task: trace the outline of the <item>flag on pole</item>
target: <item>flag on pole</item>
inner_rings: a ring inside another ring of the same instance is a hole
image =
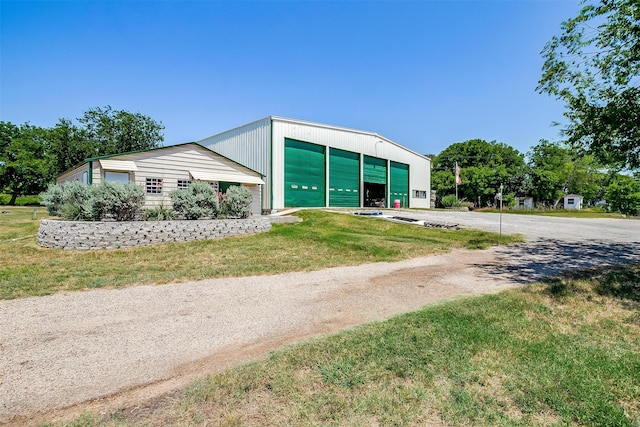
[[[461,183],[460,172],[461,168],[457,165],[457,163],[456,161],[455,172],[456,185],[460,185]]]

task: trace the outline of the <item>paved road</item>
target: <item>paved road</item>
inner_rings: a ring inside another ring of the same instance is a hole
[[[502,232],[523,234],[529,240],[525,244],[498,247],[483,251],[456,251],[449,254],[392,263],[330,269],[318,272],[214,280],[156,286],[141,286],[118,290],[99,290],[0,302],[0,423],[32,425],[71,415],[87,408],[96,410],[131,405],[183,385],[195,375],[218,370],[231,364],[262,356],[268,351],[305,338],[329,333],[364,322],[383,319],[398,313],[414,310],[424,305],[459,296],[498,291],[570,269],[640,260],[640,221],[604,219],[584,220],[513,215],[503,215]],[[498,214],[426,211],[401,213],[405,216],[495,231],[500,227]],[[87,404],[89,399],[102,399]]]
[[[568,242],[599,241],[608,241],[620,243],[640,243],[640,219],[581,219],[557,217],[546,217],[530,215],[503,214],[493,213],[447,211],[435,210],[433,211],[400,211],[400,215],[414,218],[451,223],[456,223],[471,228],[476,228],[496,232],[500,231],[500,217],[502,217],[502,232],[506,234],[521,234],[529,240],[559,240]]]
[[[470,212],[427,211],[407,211],[400,215],[422,220],[458,224],[466,228],[474,228],[496,232],[500,230],[506,234],[522,234],[528,242],[522,244],[495,248],[503,263],[500,269],[512,273],[512,279],[516,279],[516,274],[520,277],[519,282],[526,283],[570,270],[592,267],[605,264],[632,262],[640,260],[640,219],[583,219],[507,214]]]

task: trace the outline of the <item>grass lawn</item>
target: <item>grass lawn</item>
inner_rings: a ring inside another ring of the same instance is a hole
[[[640,426],[640,264],[623,267],[603,269],[492,295],[464,299],[433,306],[383,322],[365,325],[324,339],[315,340],[272,353],[266,360],[245,365],[197,381],[171,398],[153,403],[153,412],[137,409],[105,415],[87,414],[67,426],[143,426],[147,425],[212,426],[417,426]]]
[[[82,252],[40,248],[34,238],[39,222],[32,219],[33,208],[4,208],[9,213],[0,215],[0,299],[8,299],[52,294],[56,292],[97,288],[112,288],[143,284],[154,284],[195,280],[218,277],[282,273],[292,271],[308,271],[332,267],[384,261],[396,261],[448,251],[452,248],[485,248],[498,242],[499,236],[495,233],[473,230],[440,230],[405,224],[398,224],[376,218],[368,218],[312,210],[299,212],[303,223],[275,225],[268,233],[209,241],[167,244],[129,249]],[[508,243],[521,240],[516,236],[503,236],[501,242]],[[47,212],[40,207],[37,218],[42,218]]]
[[[15,204],[17,206],[31,206],[38,207],[40,204],[40,197],[36,195],[32,195],[28,196],[21,196],[17,197]],[[7,205],[11,199],[11,194],[6,194],[0,193],[0,208],[7,207],[1,205]]]
[[[640,217],[627,216],[619,213],[607,212],[600,209],[594,209],[586,208],[579,210],[565,210],[561,209],[555,210],[537,210],[515,209],[503,209],[503,214],[529,215],[558,217],[577,218],[610,218],[619,219],[623,218],[640,219]],[[474,212],[482,212],[499,213],[499,209],[489,208],[483,208],[481,209],[475,209]]]

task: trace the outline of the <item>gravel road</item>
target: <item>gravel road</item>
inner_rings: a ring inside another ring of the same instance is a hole
[[[0,302],[0,424],[31,425],[67,418],[83,410],[107,410],[136,404],[183,386],[196,376],[264,356],[269,351],[306,338],[324,335],[365,322],[380,320],[433,303],[462,296],[492,292],[527,283],[571,269],[614,263],[640,261],[640,220],[550,218],[530,216],[502,215],[502,233],[522,233],[528,243],[479,251],[457,250],[447,254],[399,262],[335,268],[315,272],[210,280],[178,284],[133,287],[116,290],[96,290]],[[402,216],[499,231],[499,214],[428,211],[422,212],[404,211]]]

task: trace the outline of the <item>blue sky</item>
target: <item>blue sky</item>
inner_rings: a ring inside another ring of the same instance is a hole
[[[51,127],[61,118],[75,119],[91,107],[106,106],[141,113],[165,124],[165,145],[197,140],[270,115],[282,116],[377,132],[420,153],[438,153],[452,143],[477,138],[506,143],[525,153],[542,138],[559,140],[559,130],[551,122],[562,121],[563,103],[535,91],[542,63],[540,53],[546,41],[560,32],[560,22],[577,14],[580,5],[578,0],[446,1],[89,1],[0,1],[0,120]]]

